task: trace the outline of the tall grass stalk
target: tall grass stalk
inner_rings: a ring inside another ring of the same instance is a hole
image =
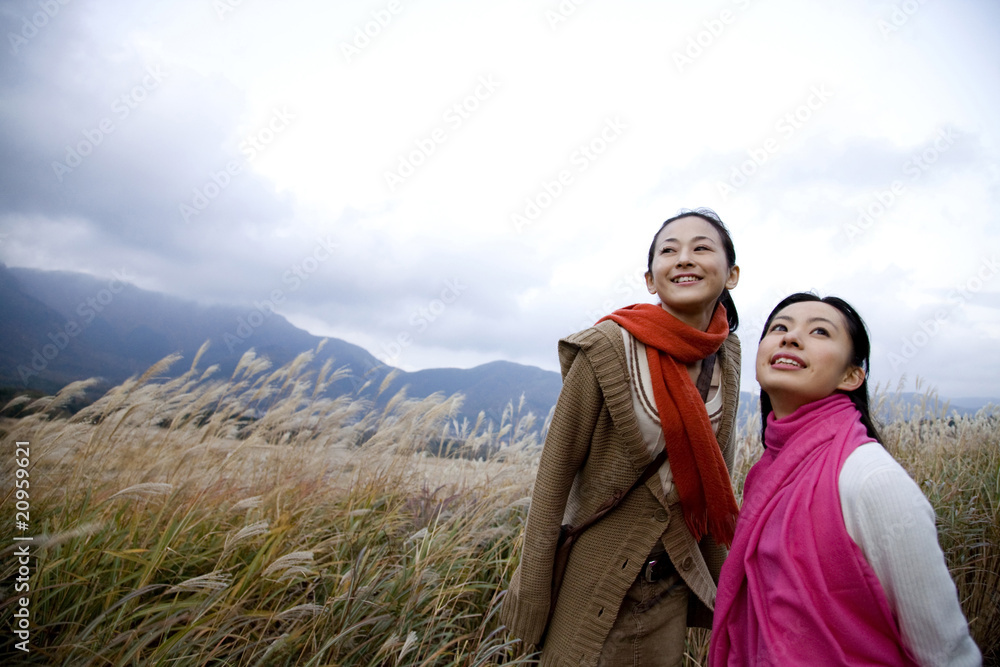
[[[31,654],[23,655],[6,636],[0,658],[41,665],[184,665],[495,666],[533,663],[498,624],[497,610],[516,562],[540,443],[546,426],[511,403],[499,424],[456,422],[461,396],[412,399],[400,391],[381,410],[357,396],[324,397],[324,389],[345,374],[328,363],[317,372],[308,371],[311,352],[277,370],[250,351],[229,378],[216,379],[217,369],[197,370],[197,358],[180,378],[160,377],[180,359],[170,357],[72,416],[63,409],[87,384],[27,403],[19,418],[0,421],[3,451],[12,451],[15,440],[31,442],[32,575],[30,580]],[[976,639],[989,656],[1000,646],[997,591],[1000,553],[1000,478],[996,413],[985,412],[972,418],[897,419],[886,426],[887,445],[921,484],[938,513],[942,543]],[[19,596],[11,584],[17,565],[12,546],[0,550],[0,626],[10,629]],[[13,545],[13,456],[1,460],[4,517],[0,545]],[[760,450],[753,423],[743,432],[737,486]],[[690,632],[686,664],[705,664],[707,632]],[[429,456],[435,447],[448,457]]]
[[[195,365],[175,380],[158,377],[178,359],[169,358],[71,417],[61,409],[80,385],[28,405],[23,417],[1,423],[3,445],[31,442],[32,575],[30,580],[31,654],[20,654],[6,636],[1,653],[23,664],[118,665],[517,665],[527,661],[497,627],[496,612],[518,528],[525,476],[536,454],[530,438],[499,440],[518,424],[501,424],[483,433],[466,433],[469,446],[503,452],[504,466],[470,458],[439,459],[425,455],[424,445],[443,435],[454,439],[454,418],[461,397],[434,396],[414,401],[401,392],[383,411],[356,397],[324,398],[324,387],[344,374],[327,366],[315,375],[303,371],[312,355],[303,355],[284,368],[272,370],[267,362],[248,352],[231,378],[212,381],[213,370],[199,372]],[[9,629],[19,594],[8,584],[0,596],[0,624]],[[4,508],[13,511],[13,455],[2,460]],[[11,583],[18,563],[8,547],[0,555],[0,574]],[[0,530],[0,545],[12,544],[12,514]]]

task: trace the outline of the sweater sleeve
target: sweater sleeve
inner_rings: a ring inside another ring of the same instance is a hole
[[[579,352],[566,373],[540,459],[526,524],[521,562],[512,580],[501,610],[501,619],[514,636],[521,638],[528,645],[539,644],[549,613],[551,581],[555,550],[569,494],[576,475],[586,459],[597,420],[603,405],[602,394],[595,374],[585,354]]]
[[[898,620],[902,638],[920,665],[976,666],[982,663],[981,653],[969,634],[968,625],[960,606],[957,592],[938,542],[934,511],[918,486],[904,469],[878,443],[872,442],[857,448],[846,460],[838,479],[842,510],[848,534],[860,548],[876,575]]]

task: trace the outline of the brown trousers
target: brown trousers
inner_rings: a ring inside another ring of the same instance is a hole
[[[628,590],[604,646],[597,667],[681,667],[687,632],[687,614],[690,591],[679,575],[675,573],[655,582],[647,582],[641,574]]]

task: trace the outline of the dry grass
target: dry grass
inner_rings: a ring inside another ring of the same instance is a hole
[[[923,404],[911,409],[892,408],[893,417],[883,430],[886,447],[921,487],[936,511],[939,540],[955,582],[973,636],[983,651],[985,665],[1000,665],[1000,410],[990,406],[973,416],[948,415],[948,405],[939,403],[933,393],[928,393]]]
[[[171,358],[71,417],[62,408],[86,386],[82,382],[25,406],[27,415],[0,423],[4,451],[13,451],[15,441],[31,442],[30,494],[34,560],[31,580],[32,654],[17,654],[6,636],[0,657],[16,656],[21,664],[72,665],[516,665],[530,662],[498,626],[495,611],[514,567],[542,429],[511,406],[499,427],[454,423],[460,397],[435,396],[417,401],[398,393],[382,411],[355,397],[323,398],[323,388],[343,374],[328,365],[317,374],[303,373],[309,354],[276,371],[248,352],[231,378],[212,381],[213,370],[197,371],[197,358],[183,377],[167,381],[159,379]],[[976,637],[986,652],[1000,646],[997,589],[999,486],[996,416],[985,414],[950,424],[897,421],[887,428],[894,451],[923,485],[939,514],[942,540]],[[17,565],[12,546],[0,551],[0,625],[10,629],[17,598],[11,584]],[[13,455],[1,460],[4,516],[0,545],[13,545]],[[690,665],[704,662],[705,633],[691,632]],[[452,442],[454,458],[431,457],[426,448]],[[753,460],[753,436],[746,439],[743,469]]]

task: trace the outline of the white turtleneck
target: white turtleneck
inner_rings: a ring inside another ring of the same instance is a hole
[[[960,606],[956,587],[951,577],[938,541],[934,510],[918,486],[901,465],[879,443],[871,442],[859,447],[848,456],[838,478],[841,505],[848,534],[860,548],[879,580],[897,617],[903,639],[920,665],[976,666],[983,664],[980,651],[970,636],[967,623]]]

